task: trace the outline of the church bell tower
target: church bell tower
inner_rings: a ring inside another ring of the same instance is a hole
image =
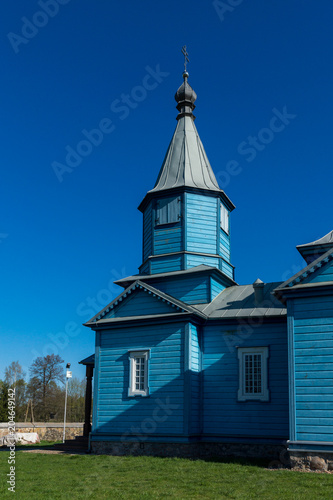
[[[194,123],[195,117],[193,113],[197,96],[188,82],[189,75],[186,68],[187,54],[185,47],[185,70],[183,74],[183,82],[175,94],[178,112],[176,128],[168,148],[154,188],[147,193],[138,209],[143,213],[143,256],[139,275],[149,275],[189,270],[203,264],[220,270],[226,278],[233,282],[234,278],[234,269],[230,260],[230,213],[235,207],[229,198],[219,186]]]

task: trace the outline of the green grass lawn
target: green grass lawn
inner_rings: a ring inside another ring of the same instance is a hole
[[[193,461],[185,459],[141,457],[122,457],[83,455],[62,455],[16,452],[16,498],[29,499],[84,499],[88,498],[127,499],[254,499],[300,499],[333,500],[333,475],[299,472],[284,470],[270,471],[261,466],[245,462]],[[9,471],[7,452],[0,452],[0,498],[6,498],[14,494],[7,491],[6,475]]]

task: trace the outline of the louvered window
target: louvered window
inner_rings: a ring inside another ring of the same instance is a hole
[[[238,348],[239,368],[239,381],[238,400],[243,401],[250,399],[251,400],[256,400],[267,401],[269,397],[267,371],[268,347],[260,347],[256,348],[250,347],[252,348]]]
[[[167,198],[162,198],[156,202],[156,224],[160,225],[165,224],[178,222],[181,217],[181,197],[169,197]]]

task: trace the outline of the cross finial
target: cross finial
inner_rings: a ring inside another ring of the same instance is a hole
[[[185,44],[182,48],[182,52],[184,56],[184,67],[186,73],[187,71],[187,64],[189,61],[188,55],[186,47],[186,46]]]

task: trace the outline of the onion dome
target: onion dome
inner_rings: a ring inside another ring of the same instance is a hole
[[[188,83],[188,79],[189,75],[187,71],[184,71],[183,76],[184,81],[177,91],[175,95],[175,99],[177,103],[177,108],[180,114],[177,116],[177,120],[184,116],[191,116],[194,120],[195,118],[192,112],[195,107],[194,102],[196,101],[197,97],[196,93]]]

